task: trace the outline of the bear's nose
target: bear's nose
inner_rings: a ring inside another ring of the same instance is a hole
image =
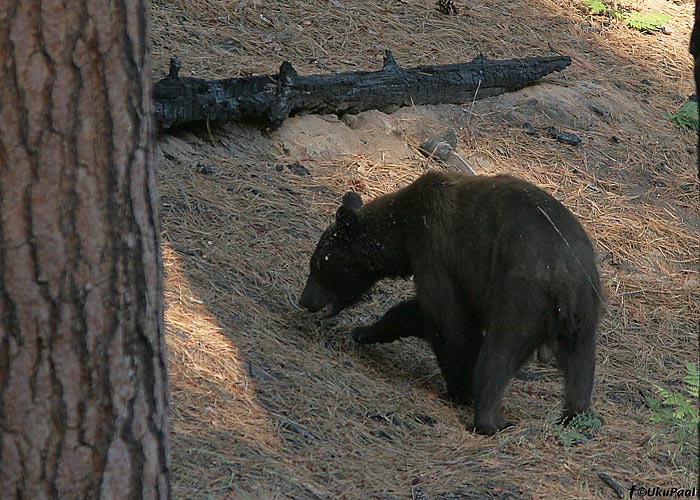
[[[299,307],[303,308],[310,312],[316,312],[323,306],[315,304],[312,298],[312,294],[309,288],[308,283],[304,289],[300,298],[298,302]]]
[[[307,310],[309,312],[314,313],[321,309],[321,307],[315,306],[303,300],[303,298],[298,302],[298,306],[303,309]]]
[[[315,276],[309,276],[309,277],[299,300],[299,306],[306,309],[310,312],[314,313],[318,311],[329,303],[333,301],[333,297],[319,281]]]

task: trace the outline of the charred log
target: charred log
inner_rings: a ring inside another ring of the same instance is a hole
[[[171,59],[170,74],[154,85],[155,116],[163,129],[180,124],[199,121],[245,120],[261,121],[276,129],[288,116],[305,113],[334,114],[357,113],[372,109],[388,111],[407,105],[461,103],[519,89],[533,83],[552,72],[561,71],[570,64],[571,58],[564,56],[539,57],[503,60],[489,60],[480,55],[469,63],[402,68],[395,61],[390,51],[386,52],[382,70],[372,72],[353,72],[324,75],[299,75],[288,61],[283,62],[278,74],[216,80],[210,80],[179,76],[179,59]]]

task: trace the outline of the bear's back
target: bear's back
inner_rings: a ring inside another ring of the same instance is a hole
[[[555,232],[560,238],[565,235],[576,241],[589,241],[578,219],[560,202],[544,190],[522,179],[506,174],[491,176],[476,176],[451,172],[429,171],[413,183],[425,190],[422,196],[423,200],[432,199],[432,207],[438,212],[452,212],[450,215],[441,213],[437,216],[450,218],[459,224],[468,224],[475,230],[474,224],[487,225],[495,228],[507,225],[531,230],[540,235]]]
[[[434,254],[442,251],[459,252],[465,247],[473,247],[474,251],[492,255],[494,243],[505,240],[510,247],[519,247],[530,258],[538,258],[533,253],[547,252],[574,253],[580,258],[593,259],[592,245],[579,221],[565,206],[545,191],[526,181],[510,175],[474,176],[460,173],[431,170],[400,190],[377,198],[361,209],[366,220],[373,224],[390,219],[401,224],[412,245],[431,246]]]
[[[392,194],[391,205],[401,210],[412,237],[408,239],[415,260],[436,259],[449,268],[462,270],[458,274],[479,273],[496,265],[498,272],[524,275],[533,280],[543,282],[576,280],[577,275],[585,281],[597,274],[592,244],[578,220],[564,205],[542,189],[521,179],[509,175],[481,176],[429,171],[404,189]]]

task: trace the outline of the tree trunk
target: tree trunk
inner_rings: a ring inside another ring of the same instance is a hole
[[[169,463],[160,238],[157,189],[153,160],[150,67],[146,30],[145,6],[143,0],[63,2],[45,0],[5,0],[0,2],[0,496],[4,499],[169,499]]]
[[[692,30],[689,48],[690,52],[693,56],[694,60],[694,75],[696,90],[697,103],[700,112],[700,0],[696,0],[695,7],[695,14],[693,30]],[[700,177],[700,128],[696,129],[697,139],[697,164],[698,174]],[[700,422],[698,422],[698,429],[700,433]],[[700,487],[700,476],[698,482]]]

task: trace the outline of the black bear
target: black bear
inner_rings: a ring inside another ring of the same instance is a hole
[[[392,307],[376,324],[355,329],[352,336],[360,343],[389,342],[407,336],[420,336],[431,343],[445,380],[449,396],[457,402],[473,401],[475,412],[474,428],[478,433],[491,434],[512,424],[502,416],[502,396],[509,381],[537,349],[545,358],[554,353],[565,378],[564,422],[589,408],[594,375],[596,331],[602,308],[600,285],[592,244],[575,216],[553,197],[535,186],[511,176],[477,176],[429,171],[411,184],[395,192],[380,197],[363,206],[359,194],[350,191],[344,195],[335,220],[322,235],[310,261],[310,274],[300,300],[300,306],[329,318],[361,300],[375,282],[383,278],[415,276],[416,297]]]

